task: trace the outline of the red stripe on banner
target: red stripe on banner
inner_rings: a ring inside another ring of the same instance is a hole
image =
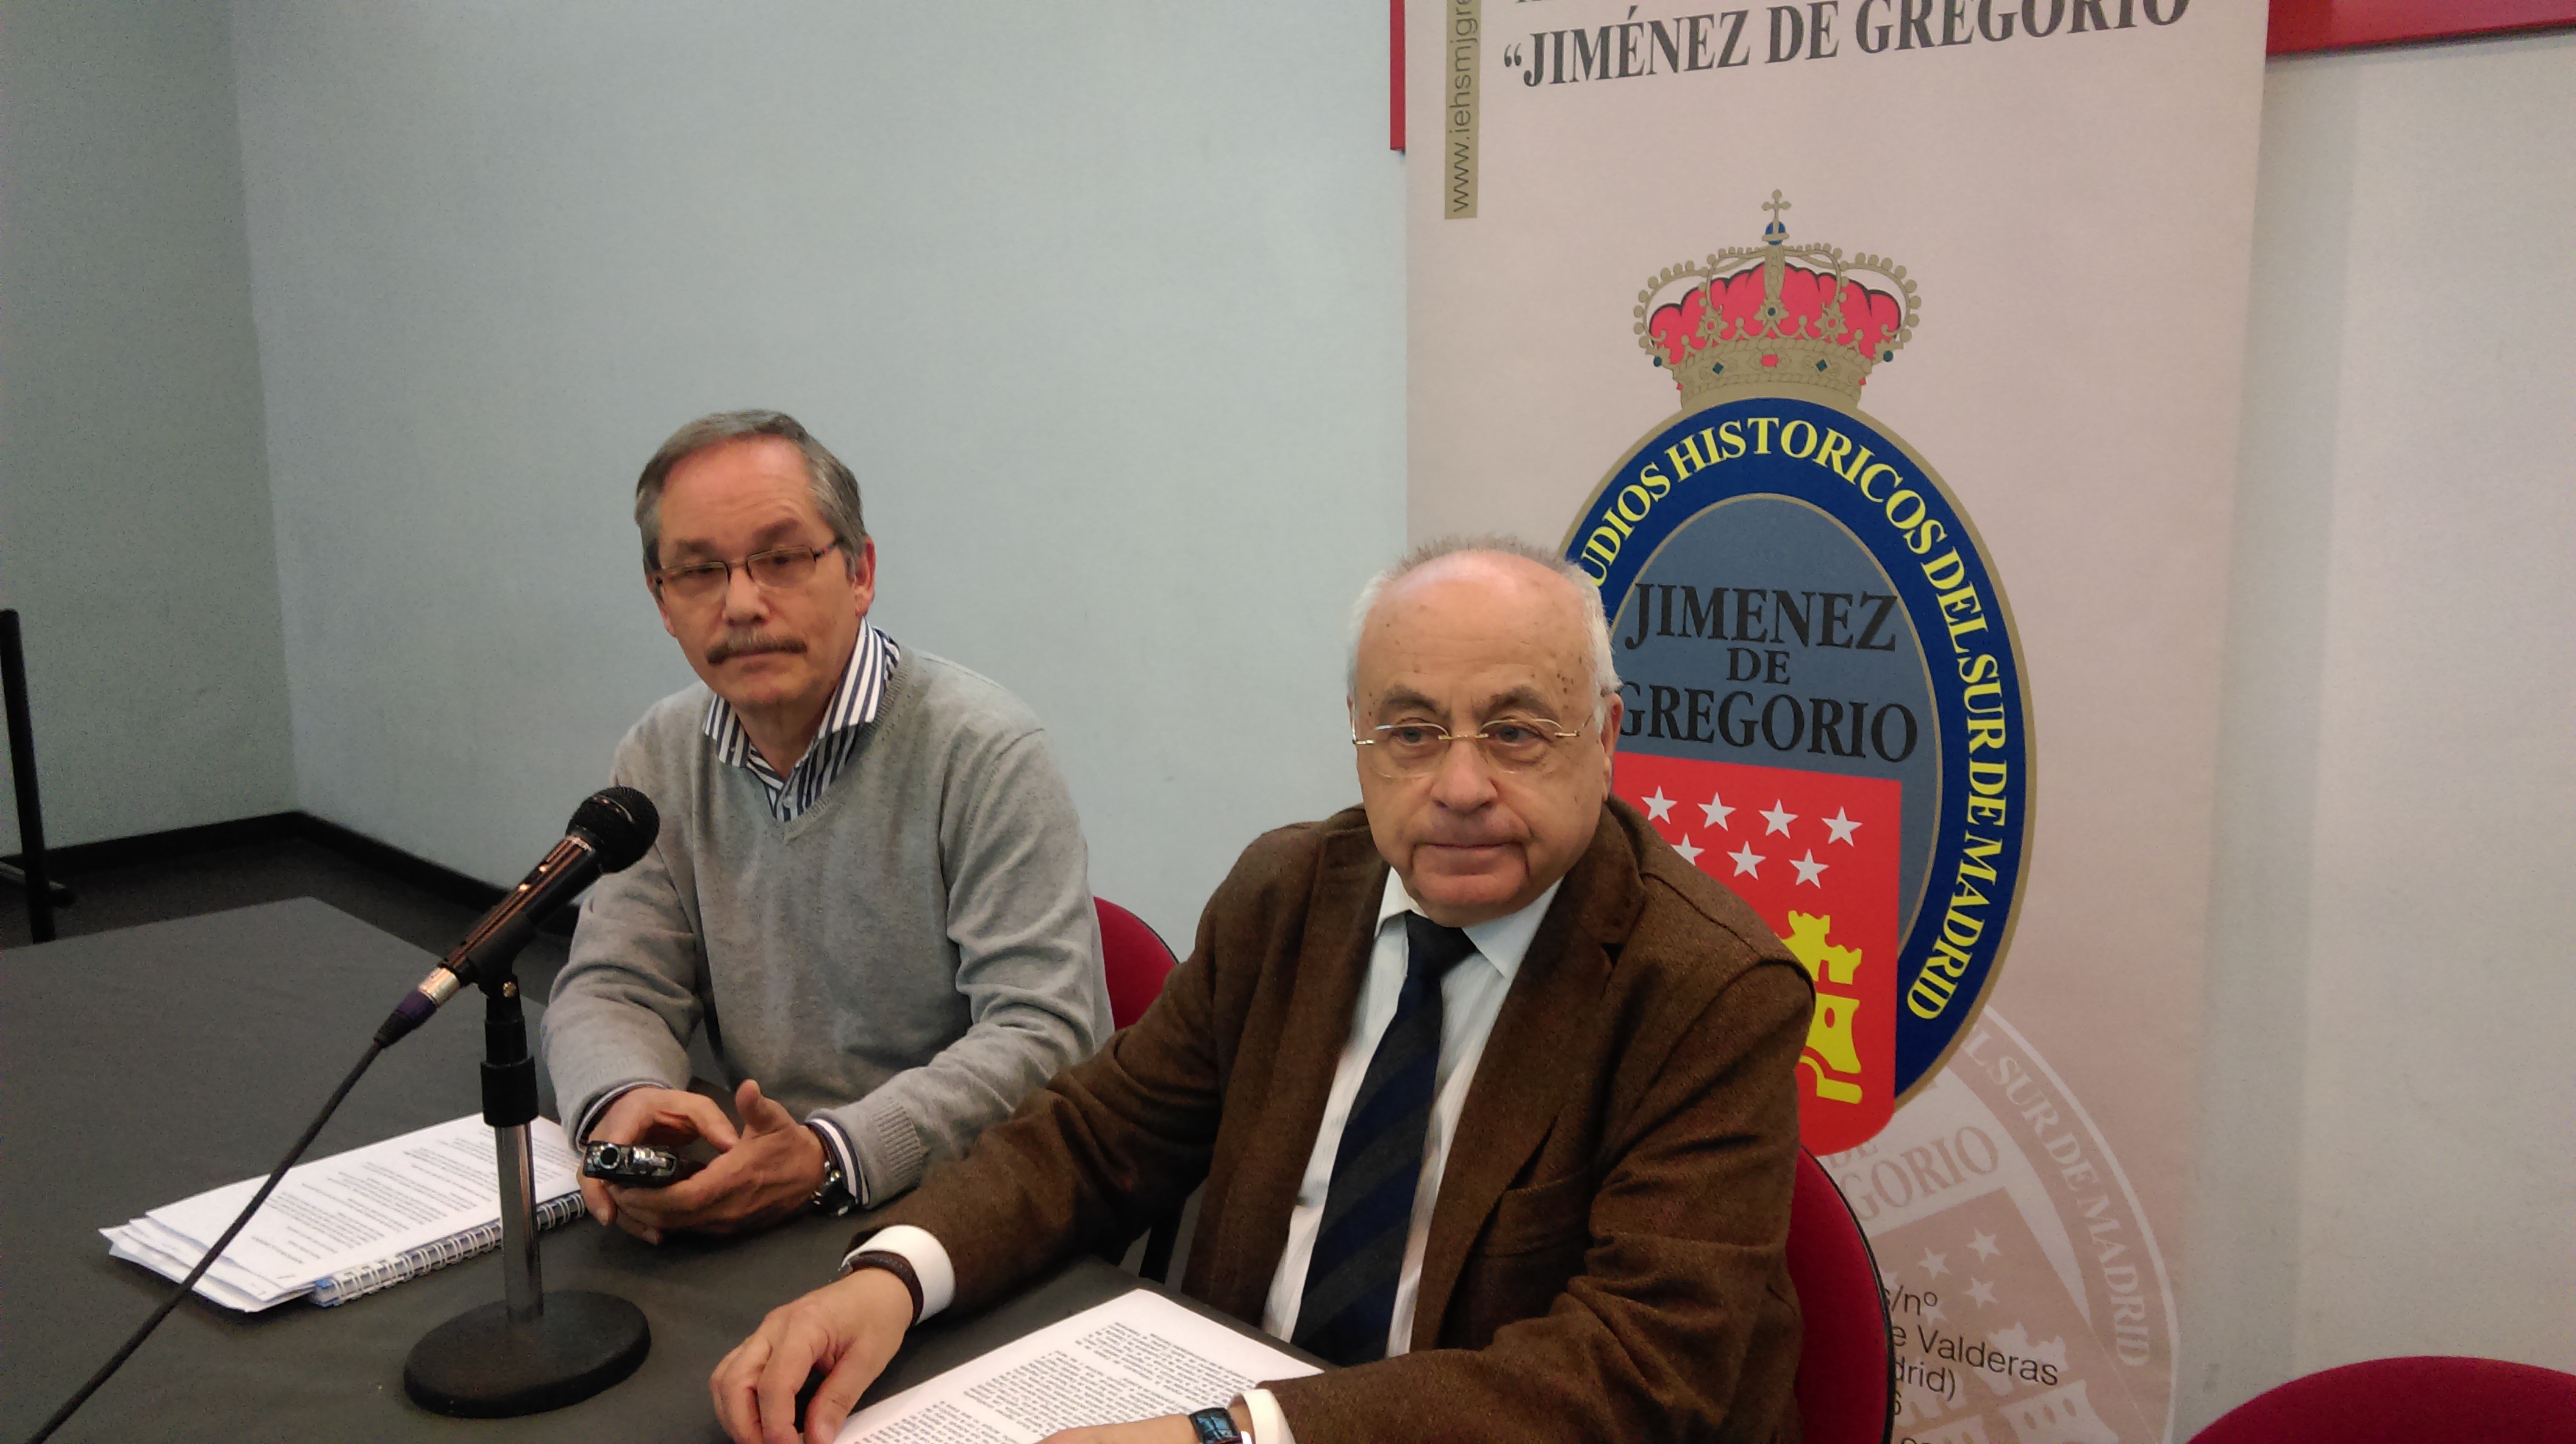
[[[2520,30],[2576,25],[2576,0],[2271,0],[2267,52],[2272,55],[2440,40]]]
[[[1405,123],[1405,15],[1404,0],[1389,0],[1390,20],[1390,149],[1400,153],[1406,150]]]

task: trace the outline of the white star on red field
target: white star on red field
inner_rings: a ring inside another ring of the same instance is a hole
[[[1706,825],[1723,830],[1728,827],[1728,820],[1735,808],[1722,803],[1721,796],[1713,791],[1710,801],[1698,805],[1704,813]]]
[[[1754,853],[1747,842],[1735,853],[1727,854],[1736,864],[1733,876],[1751,875],[1758,877],[1758,867],[1766,859],[1762,856]]]
[[[1642,800],[1650,820],[1657,821],[1667,820],[1668,815],[1675,801],[1665,796],[1659,785],[1654,794]]]
[[[1767,821],[1766,835],[1772,832],[1787,836],[1789,824],[1797,819],[1797,814],[1787,812],[1782,802],[1775,799],[1774,808],[1760,813]]]
[[[1791,861],[1791,865],[1797,870],[1797,883],[1815,885],[1821,889],[1820,875],[1830,865],[1816,862],[1811,849],[1805,858]]]
[[[1829,842],[1840,842],[1856,846],[1852,835],[1861,824],[1848,818],[1846,809],[1839,807],[1835,818],[1822,820],[1830,833]]]
[[[1686,861],[1695,866],[1697,858],[1706,850],[1693,846],[1689,837],[1686,833],[1673,849]]]

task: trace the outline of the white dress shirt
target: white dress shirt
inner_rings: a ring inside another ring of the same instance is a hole
[[[1514,914],[1463,929],[1476,949],[1476,960],[1462,960],[1442,978],[1442,1029],[1431,1122],[1390,1323],[1388,1357],[1409,1351],[1423,1259],[1442,1172],[1479,1060],[1512,981],[1561,882]],[[1354,1099],[1379,1041],[1394,1017],[1407,970],[1409,947],[1403,916],[1419,909],[1391,869],[1384,887],[1368,970],[1291,1214],[1285,1244],[1266,1300],[1261,1327],[1277,1338],[1292,1338],[1308,1268],[1327,1198],[1331,1172]],[[850,1252],[879,1250],[897,1253],[913,1265],[923,1289],[922,1318],[928,1318],[954,1301],[954,1267],[943,1245],[924,1229],[902,1225],[878,1232]],[[1294,1437],[1270,1391],[1253,1388],[1243,1396],[1252,1424],[1250,1444],[1294,1444]]]

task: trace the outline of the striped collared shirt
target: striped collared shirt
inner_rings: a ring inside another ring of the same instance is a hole
[[[748,769],[763,785],[773,816],[782,822],[792,821],[817,802],[850,757],[866,727],[876,719],[888,680],[902,656],[898,645],[864,620],[849,663],[827,707],[819,730],[790,774],[782,778],[753,745],[732,706],[720,696],[711,698],[702,731],[714,743],[719,761]]]

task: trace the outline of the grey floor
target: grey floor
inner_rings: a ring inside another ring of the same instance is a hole
[[[56,935],[66,938],[291,898],[314,897],[430,953],[443,955],[475,921],[479,911],[448,901],[307,840],[289,839],[213,850],[188,857],[82,873],[61,879],[76,892],[74,905],[56,910]],[[541,937],[520,958],[522,988],[532,997],[543,998],[564,958],[562,943]],[[0,948],[25,948],[30,936],[22,893],[0,883]]]

